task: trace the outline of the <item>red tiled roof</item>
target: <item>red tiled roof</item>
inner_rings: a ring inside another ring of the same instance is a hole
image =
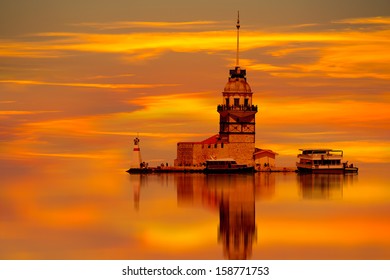
[[[177,144],[181,143],[190,144],[212,144],[221,143],[220,136],[221,135],[217,134],[215,135],[210,137],[202,141],[196,142],[180,142]]]
[[[220,135],[218,134],[215,135],[210,137],[200,142],[202,144],[215,144],[219,142],[220,142]]]

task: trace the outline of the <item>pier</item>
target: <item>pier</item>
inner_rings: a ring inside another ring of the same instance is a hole
[[[141,174],[162,173],[205,173],[205,167],[177,166],[171,166],[165,167],[157,166],[157,167],[135,168],[131,168],[126,171],[127,172],[131,174]],[[262,172],[296,172],[296,168],[292,167],[269,167],[267,168],[263,168],[259,170],[255,169],[253,173]]]

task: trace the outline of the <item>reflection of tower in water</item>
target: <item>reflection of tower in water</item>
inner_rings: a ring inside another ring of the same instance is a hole
[[[251,174],[228,174],[220,175],[189,174],[182,173],[178,174],[163,174],[159,175],[129,174],[129,178],[132,186],[133,192],[134,210],[141,211],[140,203],[142,190],[149,185],[169,186],[171,190],[172,183],[176,188],[177,200],[178,207],[199,207],[207,209],[213,212],[219,212],[218,237],[218,243],[222,245],[224,257],[228,259],[247,259],[251,257],[253,245],[257,242],[257,230],[255,212],[255,200],[266,200],[272,198],[275,192],[275,179],[274,174],[267,173]],[[209,233],[214,236],[215,231]]]
[[[220,175],[184,174],[176,176],[177,184],[177,193],[178,205],[181,207],[200,207],[210,209],[213,211],[219,211],[218,242],[222,245],[224,257],[228,259],[247,259],[251,257],[252,252],[252,248],[257,239],[257,229],[255,217],[255,200],[272,198],[275,191],[275,181],[274,174],[260,173],[262,174],[230,174]]]
[[[253,243],[256,241],[257,233],[255,222],[255,201],[253,176],[249,176],[252,182],[244,182],[233,187],[225,189],[221,194],[221,198],[219,204],[219,213],[220,221],[218,235],[218,240],[222,243],[223,247],[224,256],[229,259],[246,259],[251,256]],[[224,183],[220,186],[223,187]]]
[[[129,174],[129,179],[131,187],[132,185],[133,195],[133,199],[134,209],[139,212],[140,207],[141,193],[142,189],[147,188],[149,184],[150,185],[156,184],[163,187],[168,186],[170,183],[168,179],[169,179],[169,174],[163,174],[165,173],[155,175],[145,174],[142,173],[138,174]]]
[[[134,209],[138,212],[140,207],[141,187],[145,185],[146,184],[147,176],[143,174],[129,174],[129,178],[132,186],[133,192],[133,197]]]

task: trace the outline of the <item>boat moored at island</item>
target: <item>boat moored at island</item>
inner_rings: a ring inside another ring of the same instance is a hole
[[[348,162],[343,162],[343,150],[323,149],[299,149],[303,152],[297,156],[299,160],[296,164],[298,172],[315,173],[358,173],[358,168],[353,166],[353,164],[348,164]]]
[[[244,164],[237,164],[236,160],[229,158],[225,158],[227,159],[211,159],[206,161],[206,166],[204,170],[205,173],[251,173],[255,171],[253,166],[248,166]]]

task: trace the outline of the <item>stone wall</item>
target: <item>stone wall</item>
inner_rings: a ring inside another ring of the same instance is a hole
[[[230,134],[229,137],[229,143],[255,143],[255,134]]]
[[[179,143],[177,143],[177,159],[175,159],[174,164],[176,166],[192,166],[194,163],[194,153],[193,151],[196,144],[188,142],[189,143],[183,142]]]
[[[237,162],[239,164],[245,164],[253,166],[254,164],[253,154],[255,150],[255,144],[253,143],[229,143],[229,157],[234,158]]]
[[[177,144],[177,158],[175,161],[175,166],[198,166],[204,164],[206,160],[214,158],[216,159],[225,158],[232,158],[236,160],[238,164],[254,165],[253,152],[254,154],[255,148],[254,143],[245,143],[241,142],[233,143],[219,143],[213,144],[191,143],[187,143],[183,142]]]

